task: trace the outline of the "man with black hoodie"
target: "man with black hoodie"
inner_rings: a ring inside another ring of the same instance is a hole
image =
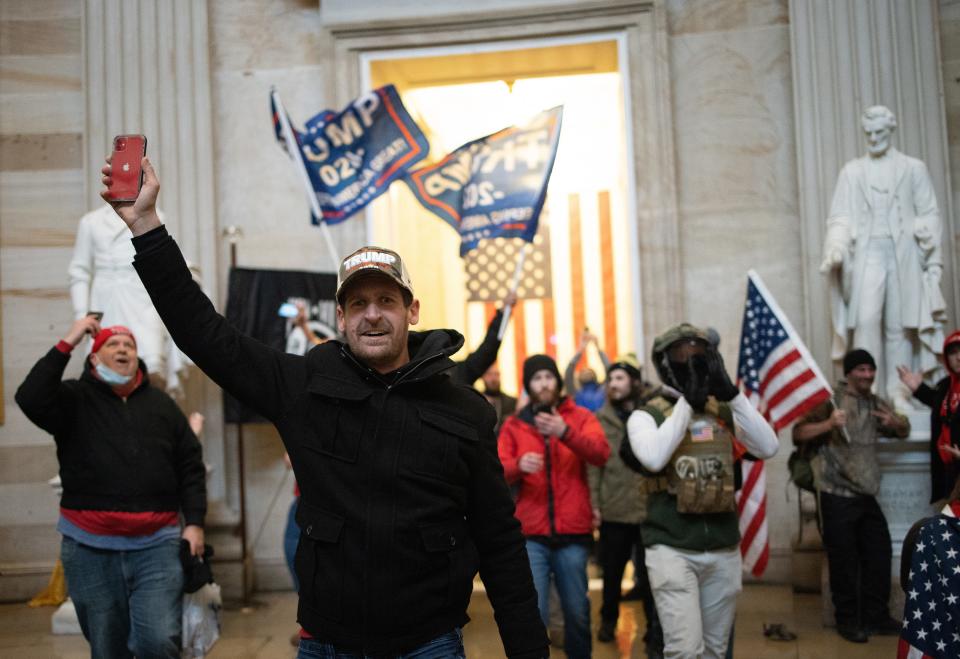
[[[134,234],[135,267],[176,343],[219,385],[276,425],[288,453],[302,494],[296,516],[302,532],[294,564],[300,582],[298,620],[304,630],[299,657],[348,654],[432,657],[463,657],[462,632],[475,575],[479,569],[494,610],[508,658],[541,658],[549,654],[546,633],[537,613],[536,598],[525,548],[496,452],[494,411],[477,391],[452,384],[447,373],[464,338],[454,330],[408,331],[419,319],[419,306],[406,267],[397,253],[378,247],[363,247],[344,259],[338,271],[337,326],[345,341],[331,340],[300,356],[275,351],[231,328],[194,283],[176,245],[158,219],[155,208],[159,184],[148,159],[143,158],[144,182],[137,201],[113,206]],[[110,165],[103,169],[105,186],[112,182]]]

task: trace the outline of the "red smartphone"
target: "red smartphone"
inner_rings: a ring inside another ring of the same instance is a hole
[[[111,201],[135,201],[139,193],[143,180],[143,174],[141,162],[146,153],[147,138],[143,135],[119,135],[114,138],[111,160],[112,174],[111,172],[112,183],[108,190]]]

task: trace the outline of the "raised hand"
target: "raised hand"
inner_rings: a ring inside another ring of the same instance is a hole
[[[898,364],[897,369],[899,378],[903,384],[909,388],[911,392],[915,392],[923,382],[923,376],[918,372],[913,372],[904,366]]]
[[[100,332],[101,328],[100,324],[96,317],[92,316],[85,316],[75,321],[66,335],[62,340],[72,346],[77,346],[86,335],[94,337]]]
[[[161,225],[156,209],[156,203],[160,187],[159,181],[153,168],[148,158],[144,157],[141,162],[143,170],[143,184],[136,200],[132,202],[119,202],[109,199],[109,192],[106,188],[100,192],[101,197],[112,206],[117,214],[127,225],[135,237],[141,235]],[[112,171],[111,160],[108,156],[105,166],[101,169],[103,185],[107,188],[112,184]]]

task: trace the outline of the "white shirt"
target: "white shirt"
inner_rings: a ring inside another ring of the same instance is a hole
[[[689,403],[681,396],[675,405],[670,416],[658,427],[652,415],[642,410],[635,410],[627,420],[627,433],[632,451],[644,467],[652,472],[659,472],[665,467],[683,439],[692,416],[693,410]],[[730,402],[735,428],[735,436],[758,459],[767,459],[775,455],[779,447],[778,439],[772,428],[741,392]]]

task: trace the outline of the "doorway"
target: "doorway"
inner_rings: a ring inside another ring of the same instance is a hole
[[[556,104],[565,106],[560,143],[540,223],[542,229],[528,259],[528,273],[546,280],[546,286],[531,286],[516,310],[501,348],[499,361],[504,391],[519,394],[522,361],[531,354],[546,353],[556,358],[562,371],[576,351],[583,331],[588,328],[611,360],[628,351],[642,355],[638,243],[631,205],[634,195],[628,129],[622,35],[600,34],[587,37],[373,52],[360,56],[365,89],[393,83],[411,114],[426,133],[431,145],[429,160],[434,163],[464,143],[517,123]],[[440,219],[423,209],[405,186],[397,184],[371,206],[366,218],[369,241],[397,249],[407,260],[418,296],[422,299],[421,328],[452,327],[466,335],[466,351],[479,345],[504,291],[476,284],[489,267],[512,272],[517,246],[499,239],[488,241],[466,259],[458,257],[459,236]],[[577,367],[591,367],[602,377],[602,364],[592,347]]]

